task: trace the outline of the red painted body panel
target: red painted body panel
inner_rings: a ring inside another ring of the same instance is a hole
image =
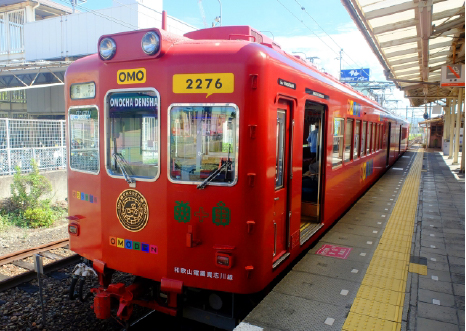
[[[106,263],[107,267],[158,281],[165,278],[183,281],[184,286],[238,293],[253,293],[262,289],[301,252],[311,244],[312,238],[302,246],[286,248],[290,255],[279,267],[273,270],[273,220],[275,189],[276,111],[280,97],[291,106],[291,115],[295,122],[292,173],[293,177],[289,186],[290,208],[291,214],[290,235],[300,229],[303,125],[305,101],[310,100],[327,105],[325,133],[326,137],[322,216],[324,225],[313,238],[317,238],[365,191],[386,171],[387,140],[384,135],[383,149],[345,164],[336,169],[332,169],[333,118],[338,117],[349,117],[383,123],[386,133],[388,122],[392,122],[390,165],[399,157],[396,128],[407,127],[407,123],[388,114],[375,103],[333,78],[274,48],[243,40],[198,40],[162,35],[163,56],[145,56],[140,50],[140,42],[145,30],[112,36],[117,44],[117,53],[112,60],[104,62],[96,54],[77,61],[66,72],[66,108],[79,105],[97,105],[100,112],[100,171],[97,176],[68,170],[69,214],[85,216],[80,222],[80,236],[70,236],[71,249],[90,260],[98,259]],[[146,198],[149,209],[149,220],[147,226],[139,232],[126,231],[120,224],[116,214],[116,201],[121,192],[129,188],[124,179],[109,177],[105,167],[104,98],[109,90],[121,88],[138,88],[153,87],[160,93],[160,177],[154,182],[137,182],[136,189]],[[233,103],[239,107],[239,168],[237,184],[231,187],[209,186],[199,191],[195,185],[175,184],[168,180],[167,159],[167,137],[168,107],[174,103],[207,103]],[[174,94],[172,88],[173,75],[189,73],[233,73],[235,81],[234,94],[213,94],[206,98],[205,94]],[[157,245],[158,255],[110,246],[110,237],[122,238]],[[141,84],[117,85],[117,70],[144,67],[147,71],[147,81]],[[96,81],[96,98],[91,100],[70,100],[69,91],[71,83]],[[214,265],[216,245],[230,246],[234,262],[231,270]],[[231,223],[225,227],[212,223],[211,212],[221,200],[231,211]],[[189,202],[192,216],[189,223],[177,222],[174,217],[176,201]],[[347,114],[348,98],[362,105],[361,117]],[[93,204],[73,198],[73,191],[96,195],[98,202]],[[373,173],[361,182],[360,167],[369,160],[373,160]],[[200,241],[201,245],[186,247],[188,225],[192,226],[193,238]],[[210,215],[201,222],[193,215],[201,206]],[[329,99],[322,99],[305,93],[305,87],[327,95]],[[277,85],[278,78],[295,83],[296,90]],[[194,270],[212,272],[212,278],[193,275]],[[257,75],[257,88],[251,88],[251,75]],[[250,136],[250,125],[256,125],[255,139]],[[254,185],[249,184],[248,174],[255,174]],[[255,221],[249,234],[247,221]],[[249,279],[246,269],[249,265],[253,267]],[[401,153],[408,147],[403,143]]]

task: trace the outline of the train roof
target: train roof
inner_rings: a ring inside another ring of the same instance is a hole
[[[403,119],[389,112],[380,106],[376,101],[372,100],[365,96],[360,92],[352,88],[349,84],[341,82],[333,76],[327,73],[318,70],[316,66],[304,60],[299,57],[288,53],[281,49],[280,45],[267,36],[249,26],[224,26],[202,29],[186,33],[184,37],[194,40],[242,40],[253,43],[257,43],[267,47],[268,49],[267,54],[274,57],[278,60],[332,87],[357,99],[362,100],[383,112],[389,117],[403,121]]]

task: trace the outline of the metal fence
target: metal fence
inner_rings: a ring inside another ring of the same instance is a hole
[[[0,119],[0,175],[12,175],[15,171],[15,167],[19,166],[23,172],[27,172],[32,169],[31,160],[35,160],[40,170],[53,170],[65,168],[66,164],[65,120],[38,120],[16,119]]]

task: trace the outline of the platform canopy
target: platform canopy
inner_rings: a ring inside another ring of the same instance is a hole
[[[360,30],[363,34],[384,68],[387,79],[394,81],[398,88],[404,91],[412,106],[417,106],[441,99],[454,97],[458,93],[452,88],[440,87],[440,75],[442,65],[464,63],[465,59],[464,37],[465,33],[465,13],[464,0],[341,0]]]

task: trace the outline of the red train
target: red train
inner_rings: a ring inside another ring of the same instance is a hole
[[[68,181],[71,249],[89,260],[99,277],[100,286],[93,288],[95,313],[98,318],[108,318],[113,314],[128,321],[134,304],[203,321],[225,328],[232,328],[241,312],[245,296],[262,290],[356,201],[408,147],[408,123],[383,110],[379,105],[327,74],[320,72],[310,64],[284,52],[270,39],[248,26],[232,26],[198,30],[179,37],[164,30],[152,29],[102,36],[99,41],[99,53],[77,60],[66,72],[66,90],[69,160]],[[111,283],[114,269],[137,276],[131,286]]]

